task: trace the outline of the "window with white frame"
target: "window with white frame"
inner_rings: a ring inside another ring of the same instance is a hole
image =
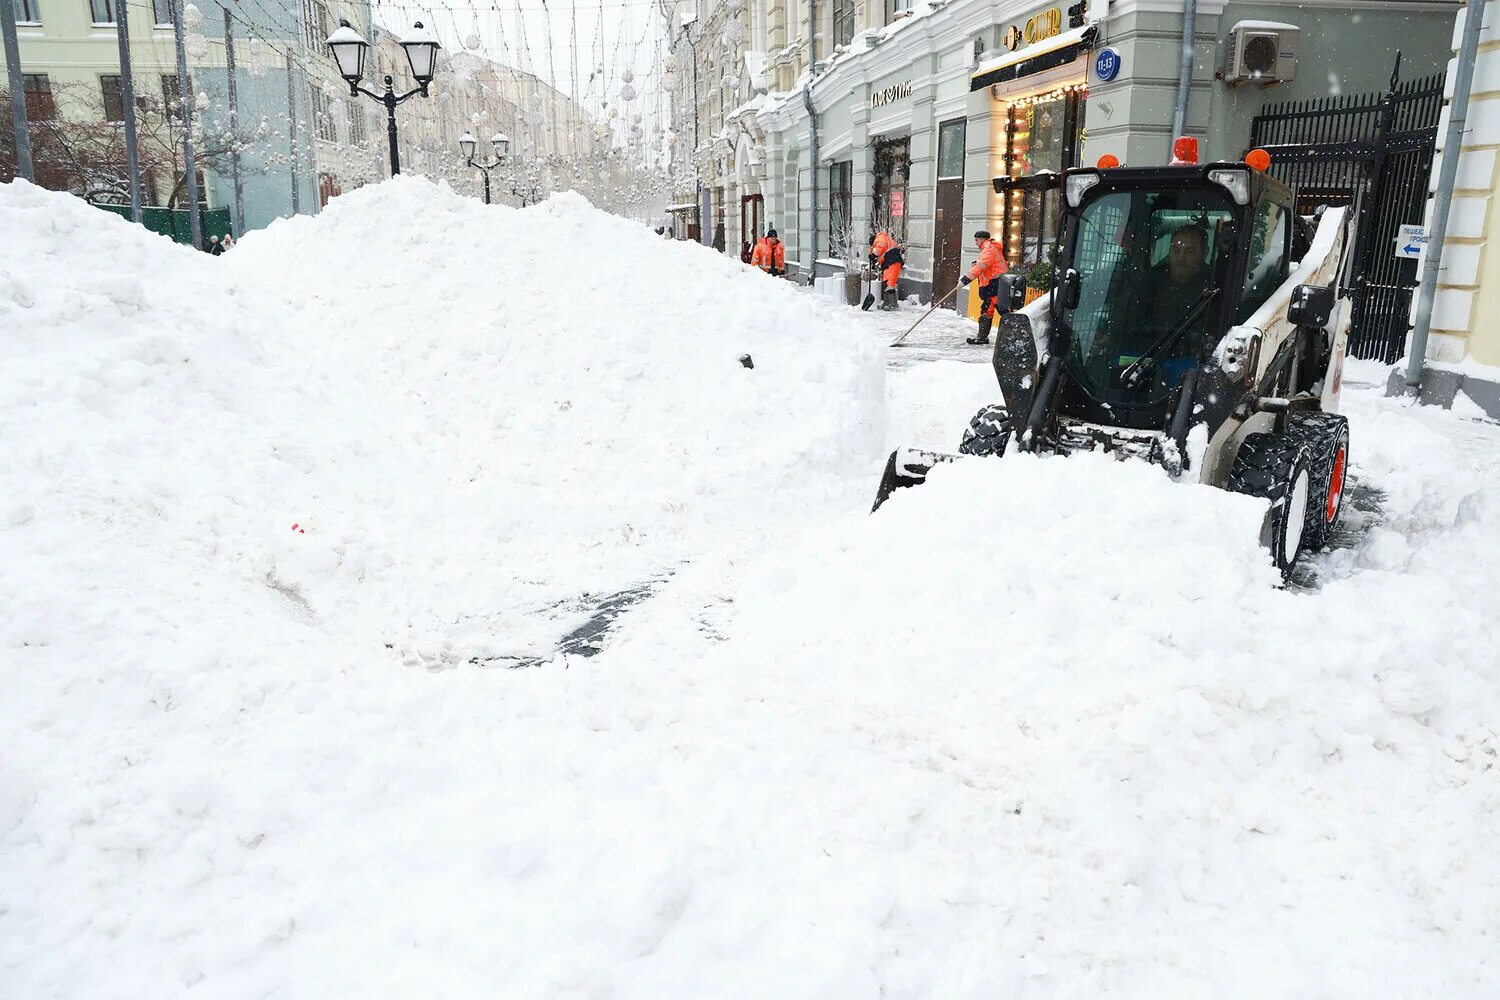
[[[855,25],[855,7],[854,0],[833,0],[832,9],[833,42],[835,46],[850,44],[854,35]]]
[[[16,19],[18,23],[29,24],[40,24],[40,0],[14,0]]]
[[[125,117],[120,74],[100,74],[100,82],[103,107],[104,121],[112,123],[123,122]]]
[[[313,100],[315,132],[318,139],[329,142],[337,142],[337,136],[331,111],[331,102],[326,93],[319,89],[313,89],[312,94]]]
[[[351,143],[361,146],[367,145],[368,140],[368,134],[366,113],[364,108],[350,101],[345,101],[348,130]]]
[[[95,25],[110,24],[115,24],[114,12],[115,0],[90,0],[90,9],[92,21]]]
[[[158,27],[171,27],[173,23],[173,0],[152,0],[154,25]]]

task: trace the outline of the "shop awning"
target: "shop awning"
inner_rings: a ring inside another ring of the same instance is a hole
[[[994,84],[1003,83],[1065,65],[1092,48],[1096,30],[1092,25],[1073,29],[1032,45],[1018,52],[1010,53],[986,61],[978,66],[971,77],[971,91],[976,91]]]
[[[699,206],[695,203],[691,202],[667,206],[666,211],[670,213],[692,211],[696,211]]]

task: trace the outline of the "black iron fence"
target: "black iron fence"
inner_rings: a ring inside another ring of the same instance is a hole
[[[1409,328],[1412,294],[1417,282],[1417,260],[1395,256],[1400,225],[1422,223],[1443,100],[1444,76],[1439,74],[1399,83],[1399,57],[1389,90],[1383,93],[1336,96],[1267,106],[1252,122],[1251,145],[1269,150],[1272,160],[1270,172],[1293,188],[1298,212],[1309,215],[1319,206],[1356,206],[1361,215],[1354,252],[1350,354],[1392,362],[1403,354]]]

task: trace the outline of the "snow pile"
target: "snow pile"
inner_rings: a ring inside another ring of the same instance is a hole
[[[1098,457],[955,462],[867,517],[881,423],[881,361],[850,319],[700,248],[667,243],[568,199],[520,212],[481,208],[414,180],[340,197],[320,218],[279,224],[215,261],[21,184],[0,188],[0,261],[0,653],[7,696],[0,711],[0,993],[24,997],[694,996],[723,990],[774,997],[1495,996],[1494,899],[1500,898],[1495,580],[1500,577],[1500,430],[1347,389],[1359,499],[1352,535],[1285,591],[1256,544],[1257,502]],[[483,655],[546,653],[587,591],[656,581],[600,655],[523,670],[411,669]],[[960,403],[960,365],[899,375],[906,430],[926,439]]]
[[[760,822],[700,827],[736,878],[761,887],[783,918],[752,949],[770,955],[785,934],[818,956],[806,997],[878,991],[934,996],[1490,996],[1500,981],[1490,954],[1500,882],[1497,763],[1500,629],[1488,608],[1500,570],[1500,434],[1458,445],[1459,422],[1354,393],[1358,475],[1382,491],[1358,541],[1310,563],[1320,591],[1281,590],[1253,541],[1260,514],[1254,501],[1206,488],[1171,486],[1157,469],[1090,456],[939,465],[924,488],[897,494],[875,517],[819,531],[742,576],[707,661],[726,702],[757,706],[742,718],[717,721],[717,741],[751,750],[752,764],[717,761],[757,803],[742,807]],[[669,607],[642,610],[621,658],[692,661],[695,635]]]
[[[0,333],[22,345],[0,405],[19,411],[12,429],[14,492],[40,517],[36,528],[78,518],[107,533],[139,518],[161,533],[123,533],[137,543],[197,551],[203,572],[233,570],[254,585],[267,580],[305,613],[346,634],[381,638],[425,662],[546,654],[585,596],[660,579],[699,548],[710,530],[758,531],[796,508],[833,501],[841,478],[863,470],[879,454],[884,371],[847,319],[717,254],[657,238],[570,195],[527,211],[485,207],[419,180],[403,178],[336,199],[321,216],[278,223],[217,261],[153,238],[76,202],[17,185],[4,191],[5,231],[36,236],[7,242],[0,270],[15,287]],[[113,274],[95,279],[100,259],[118,262]]]

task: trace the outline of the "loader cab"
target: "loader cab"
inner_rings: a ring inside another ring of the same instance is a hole
[[[1058,273],[1064,275],[1053,298],[1052,352],[1064,359],[1066,376],[1060,388],[1059,414],[1094,423],[1141,429],[1162,429],[1187,373],[1207,361],[1229,326],[1242,321],[1284,281],[1292,242],[1291,194],[1284,186],[1240,163],[1195,166],[1071,170],[1064,175],[1064,246]]]

